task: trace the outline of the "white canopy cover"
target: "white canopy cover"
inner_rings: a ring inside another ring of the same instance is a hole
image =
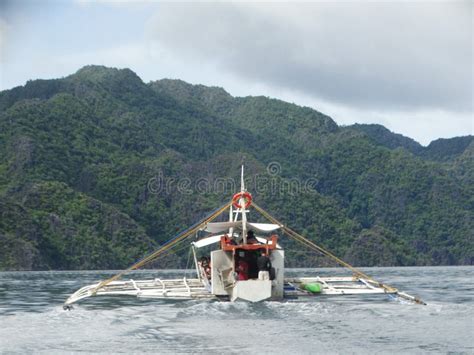
[[[217,233],[229,230],[231,228],[242,229],[242,221],[237,221],[235,222],[220,222],[208,223],[203,230],[212,233]],[[260,232],[271,232],[280,228],[280,226],[276,224],[261,223],[257,223],[247,222],[247,228],[253,230]]]
[[[192,243],[196,248],[200,248],[219,242],[223,234],[219,234],[221,235],[217,235],[201,239],[197,241]],[[267,239],[260,237],[257,236],[256,238],[261,244],[265,244],[267,243]],[[278,249],[279,248],[281,246],[277,245]]]

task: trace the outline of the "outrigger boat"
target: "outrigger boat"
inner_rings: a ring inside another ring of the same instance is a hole
[[[170,240],[154,252],[125,270],[106,280],[81,288],[70,296],[64,304],[64,309],[71,309],[73,304],[80,300],[93,296],[136,296],[142,298],[171,299],[215,299],[234,302],[240,300],[252,302],[338,295],[355,295],[382,294],[400,298],[420,304],[425,304],[422,300],[377,281],[281,223],[252,201],[252,195],[245,189],[243,165],[241,175],[241,191],[235,194],[230,202],[219,208],[202,220]],[[321,277],[317,275],[310,277],[285,277],[285,253],[278,241],[278,231],[329,258],[352,272],[352,276]],[[190,243],[196,270],[196,278],[166,279],[157,278],[144,280],[118,280],[127,273],[140,268],[167,254],[174,248],[195,236],[195,240]],[[251,207],[271,223],[254,223],[247,219]],[[197,258],[200,248],[214,248],[209,257]],[[212,222],[218,217],[227,211],[229,215],[227,222]],[[203,233],[204,237],[196,238]]]

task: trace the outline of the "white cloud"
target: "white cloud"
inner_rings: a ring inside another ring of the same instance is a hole
[[[0,63],[4,61],[5,60],[4,58],[6,50],[7,37],[8,33],[8,27],[9,27],[7,23],[4,19],[0,18]]]
[[[305,3],[251,4],[247,3],[163,4],[151,22],[151,30],[155,39],[175,54],[213,62],[221,71],[228,71],[251,82],[263,83],[288,89],[328,101],[365,109],[386,109],[403,111],[407,109],[438,109],[454,111],[472,111],[472,83],[470,79],[472,68],[472,38],[470,10],[472,6],[470,2],[443,3],[335,3]]]
[[[155,0],[74,0],[74,4],[75,3],[82,6],[94,6],[98,4],[102,4],[112,6],[122,6],[127,7],[134,6],[151,3],[157,3],[157,1]]]
[[[2,88],[5,76],[5,73],[4,64],[7,60],[7,49],[6,51],[7,45],[7,37],[9,29],[9,27],[7,23],[4,19],[0,17],[0,90]]]
[[[336,104],[289,90],[267,86],[262,84],[249,85],[232,77],[229,82],[230,92],[234,95],[240,96],[253,95],[264,95],[278,98],[282,100],[313,108],[331,117],[340,125],[350,125],[356,123],[374,123],[383,125],[392,131],[412,138],[424,145],[428,145],[433,140],[440,138],[449,138],[457,136],[474,135],[474,118],[470,112],[454,112],[433,109],[398,111],[361,109],[347,105]]]
[[[126,39],[118,35],[111,35],[99,42],[89,34],[82,37],[77,31],[73,34],[78,41],[56,42],[53,51],[46,35],[56,31],[45,22],[41,28],[27,17],[32,13],[19,11],[22,20],[9,29],[8,47],[8,58],[2,53],[0,88],[7,89],[35,78],[55,78],[71,74],[84,65],[97,64],[134,70],[145,82],[166,77],[182,79],[191,83],[222,86],[235,96],[264,95],[312,107],[333,117],[339,124],[366,123],[379,123],[394,131],[414,138],[424,144],[439,137],[473,134],[472,103],[472,57],[471,2],[444,3],[422,2],[397,4],[385,3],[381,8],[374,3],[348,2],[329,3],[209,3],[199,4],[140,2],[150,7],[138,6],[136,2],[117,2],[101,1],[97,8],[93,2],[77,0],[84,6],[76,6],[73,13],[92,20],[82,24],[98,31],[108,27],[112,34],[120,28],[138,34]],[[5,45],[5,28],[0,21],[0,49]],[[32,32],[39,42],[28,41]],[[123,21],[133,17],[133,24]],[[94,16],[86,16],[93,9]]]

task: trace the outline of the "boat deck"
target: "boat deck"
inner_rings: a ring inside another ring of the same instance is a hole
[[[114,281],[96,291],[95,289],[99,284],[88,285],[80,289],[69,297],[65,304],[65,308],[85,298],[93,296],[134,296],[142,298],[173,299],[211,299],[217,297],[210,292],[209,287],[205,286],[204,282],[196,278],[190,279],[186,278],[178,279],[162,279],[157,278],[148,280],[138,280]],[[291,278],[285,278],[285,287],[284,294],[285,298],[306,297],[310,297],[328,295],[350,295],[373,294],[397,294],[398,290],[388,291],[375,282],[359,278],[347,277],[295,277]],[[310,292],[304,289],[302,284],[317,283],[321,285],[321,292],[315,293]]]
[[[285,296],[297,296],[301,297],[306,296],[329,295],[351,295],[374,294],[396,294],[398,291],[394,289],[390,291],[375,282],[361,278],[347,277],[303,277],[299,278],[285,278]],[[306,290],[301,286],[304,284],[313,284],[317,283],[321,285],[321,292],[315,293]]]
[[[148,280],[135,280],[131,279],[126,281],[114,281],[94,292],[99,283],[83,287],[70,296],[65,303],[66,307],[82,299],[93,296],[116,295],[122,295],[135,296],[143,298],[157,298],[180,299],[209,298],[214,298],[215,296],[211,294],[201,280],[184,278],[180,279],[162,279],[157,278]]]

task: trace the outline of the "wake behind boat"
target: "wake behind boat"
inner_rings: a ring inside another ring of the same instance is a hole
[[[242,300],[252,302],[321,296],[382,294],[394,296],[420,304],[426,304],[420,299],[377,281],[286,226],[252,201],[252,195],[245,189],[243,167],[241,173],[241,190],[233,196],[232,200],[202,220],[170,240],[153,253],[109,279],[81,288],[70,296],[64,304],[64,309],[70,309],[75,302],[93,296],[125,295],[146,298],[171,299],[216,299],[230,301]],[[308,248],[325,256],[352,272],[352,276],[342,276],[326,277],[318,276],[285,278],[285,253],[279,242],[280,235],[286,235]],[[196,278],[168,279],[129,280],[119,281],[127,272],[138,269],[155,261],[189,241],[192,237],[196,238],[190,244],[196,271]],[[248,217],[251,207],[270,223],[249,222]],[[224,213],[228,213],[228,222],[212,222]],[[210,249],[209,255],[197,256]],[[198,238],[203,233],[204,237]]]

